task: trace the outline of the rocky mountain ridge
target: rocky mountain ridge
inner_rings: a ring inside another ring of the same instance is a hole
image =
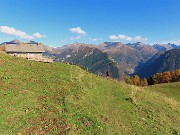
[[[42,54],[51,57],[53,57],[56,62],[71,62],[78,65],[90,70],[90,72],[91,72],[105,76],[105,74],[109,69],[111,73],[113,78],[123,78],[124,75],[132,74],[132,73],[140,71],[147,63],[146,62],[156,54],[162,51],[168,51],[166,50],[176,49],[180,48],[180,46],[173,44],[170,43],[166,44],[160,44],[150,45],[140,42],[133,43],[129,43],[125,44],[120,42],[104,42],[98,45],[91,44],[79,43],[75,42],[77,43],[70,44],[55,48],[47,46],[44,45],[45,53]],[[22,42],[17,40],[12,40],[14,41],[6,42],[9,43],[15,44],[18,42]],[[37,42],[33,41],[27,41],[32,44],[37,44]]]

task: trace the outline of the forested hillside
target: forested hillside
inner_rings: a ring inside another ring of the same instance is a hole
[[[159,53],[147,61],[144,65],[142,69],[135,73],[136,74],[142,78],[146,77],[147,78],[151,77],[152,76],[157,73],[168,71],[175,71],[176,69],[180,69],[180,49],[174,49],[167,51],[168,52]]]

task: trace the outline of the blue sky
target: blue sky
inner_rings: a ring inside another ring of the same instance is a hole
[[[23,41],[30,40],[38,41],[50,46],[60,46],[71,43],[78,42],[97,44],[106,41],[120,41],[124,43],[131,42],[135,42],[139,41],[151,44],[156,43],[162,43],[171,42],[180,44],[180,0],[0,0],[0,42],[9,41],[15,39],[19,39]]]

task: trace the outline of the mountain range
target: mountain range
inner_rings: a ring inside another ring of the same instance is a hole
[[[55,61],[60,62],[74,62],[73,63],[81,66],[96,74],[100,74],[104,76],[108,69],[111,73],[112,77],[115,78],[122,79],[125,75],[129,75],[134,73],[138,73],[141,77],[149,77],[148,75],[142,76],[140,73],[141,69],[151,61],[157,57],[162,53],[172,49],[176,49],[180,48],[180,46],[178,45],[167,43],[169,44],[159,44],[151,45],[153,46],[143,43],[139,42],[135,43],[129,43],[125,44],[120,42],[104,42],[98,45],[80,43],[76,43],[67,45],[60,47],[55,48],[45,47],[46,51],[44,55],[53,56],[55,60]],[[164,70],[159,70],[162,71]]]
[[[67,62],[71,62],[75,64],[79,65],[85,68],[89,71],[98,75],[106,76],[105,75],[106,71],[109,70],[111,71],[111,76],[114,78],[119,78],[119,73],[117,65],[108,55],[108,54],[103,52],[97,48],[89,46],[82,44],[77,44],[75,48],[73,47],[74,45],[62,48],[64,49],[58,52],[62,52],[60,54],[56,55],[55,60],[55,61],[59,62],[63,61]]]
[[[173,49],[179,49],[180,47],[179,45],[169,43],[167,44],[154,44],[153,46],[156,50],[161,51],[167,51]]]
[[[134,68],[138,65],[139,62],[144,62],[157,53],[157,50],[156,50],[152,47],[139,42],[132,44],[124,44],[120,42],[105,42],[101,44],[97,47],[99,48],[103,51],[107,53],[108,55],[112,56],[112,57],[116,63],[117,63],[119,68],[121,72],[126,73],[132,73],[134,72]],[[124,75],[123,73],[122,75]]]
[[[169,65],[168,61],[165,56],[162,56],[162,54],[167,55],[165,52],[169,50],[176,49],[180,49],[180,45],[170,44],[172,43],[164,44],[158,44],[150,45],[140,42],[133,43],[129,43],[125,44],[120,42],[104,42],[98,45],[81,43],[76,43],[70,44],[55,48],[44,45],[45,51],[44,55],[51,57],[53,57],[56,62],[69,62],[78,65],[95,74],[99,75],[106,76],[106,72],[109,71],[112,78],[121,79],[127,75],[138,74],[141,78],[146,77],[150,77],[154,73],[158,72],[162,72],[168,70],[172,71],[172,68],[168,68],[164,65]],[[179,56],[173,56],[178,54],[179,53],[174,53],[170,51],[168,55],[173,55],[172,57],[170,56],[170,61],[175,61],[179,62]],[[14,40],[9,42],[4,42],[7,43],[15,44],[22,41]],[[38,42],[30,41],[28,43],[35,44]],[[157,68],[155,69],[152,70],[152,66]],[[173,60],[173,58],[178,59],[178,60]],[[158,65],[162,67],[157,67]],[[162,62],[161,64],[158,62]],[[154,62],[156,65],[154,66]],[[177,66],[175,69],[179,67]],[[163,60],[161,60],[164,59],[164,63]]]

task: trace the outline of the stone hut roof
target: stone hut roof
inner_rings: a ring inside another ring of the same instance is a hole
[[[5,52],[19,52],[23,53],[21,52],[27,53],[31,53],[35,52],[35,53],[39,52],[43,53],[41,52],[45,52],[44,48],[42,44],[35,44],[25,43],[22,43],[18,44],[5,44]]]

